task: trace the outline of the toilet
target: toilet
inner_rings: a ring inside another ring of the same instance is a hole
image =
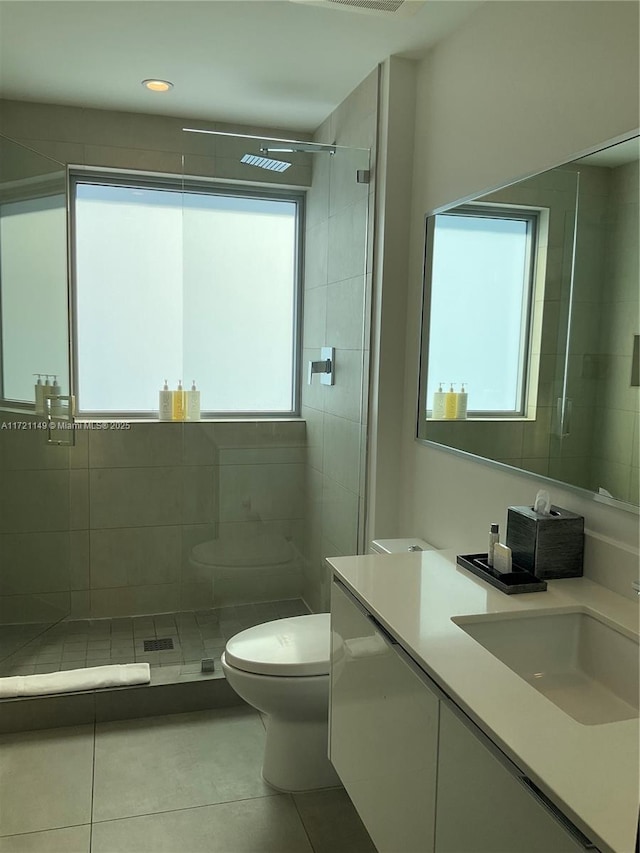
[[[298,792],[339,785],[340,781],[328,758],[328,717],[330,636],[330,614],[323,613],[279,619],[244,630],[230,639],[221,658],[222,668],[229,684],[247,703],[266,714],[266,741],[262,775],[265,782],[280,791]]]
[[[229,684],[242,699],[266,715],[266,741],[262,772],[263,780],[278,791],[299,792],[340,785],[340,780],[328,758],[328,719],[330,648],[331,643],[330,614],[321,613],[279,619],[246,629],[228,640],[221,661],[223,671]],[[432,546],[419,539],[379,540],[371,543],[370,553],[396,553],[411,550],[431,550]]]

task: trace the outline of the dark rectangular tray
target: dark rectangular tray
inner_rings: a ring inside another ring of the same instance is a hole
[[[506,594],[517,594],[547,590],[547,583],[529,572],[515,565],[512,573],[500,574],[487,564],[487,553],[469,555],[457,555],[458,564]]]

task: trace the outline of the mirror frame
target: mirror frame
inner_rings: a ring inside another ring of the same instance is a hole
[[[545,169],[524,174],[507,182],[491,186],[487,188],[431,210],[424,215],[423,234],[422,295],[420,340],[415,439],[418,443],[441,450],[459,457],[473,460],[478,463],[516,473],[525,477],[567,489],[584,497],[640,516],[640,506],[618,499],[602,495],[579,486],[539,474],[428,439],[420,436],[420,429],[422,422],[422,412],[426,410],[427,374],[430,320],[430,307],[431,281],[427,274],[430,268],[433,243],[428,237],[433,217],[482,198],[486,196],[558,168],[572,164],[581,159],[619,144],[640,138],[640,128],[633,130],[592,146],[578,153],[570,159],[555,164]]]

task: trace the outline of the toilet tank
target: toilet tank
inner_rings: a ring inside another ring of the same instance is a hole
[[[415,551],[436,550],[434,546],[419,538],[401,538],[397,539],[378,539],[370,541],[369,554],[394,554]]]

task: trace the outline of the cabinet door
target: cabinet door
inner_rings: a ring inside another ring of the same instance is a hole
[[[435,850],[439,853],[552,853],[577,853],[586,849],[534,795],[507,766],[506,758],[498,758],[497,747],[490,747],[458,717],[446,703],[441,702]]]
[[[415,666],[372,618],[334,580],[331,599],[332,635],[330,729],[330,757],[347,791],[380,853],[430,853],[433,849],[438,719],[439,701]]]

